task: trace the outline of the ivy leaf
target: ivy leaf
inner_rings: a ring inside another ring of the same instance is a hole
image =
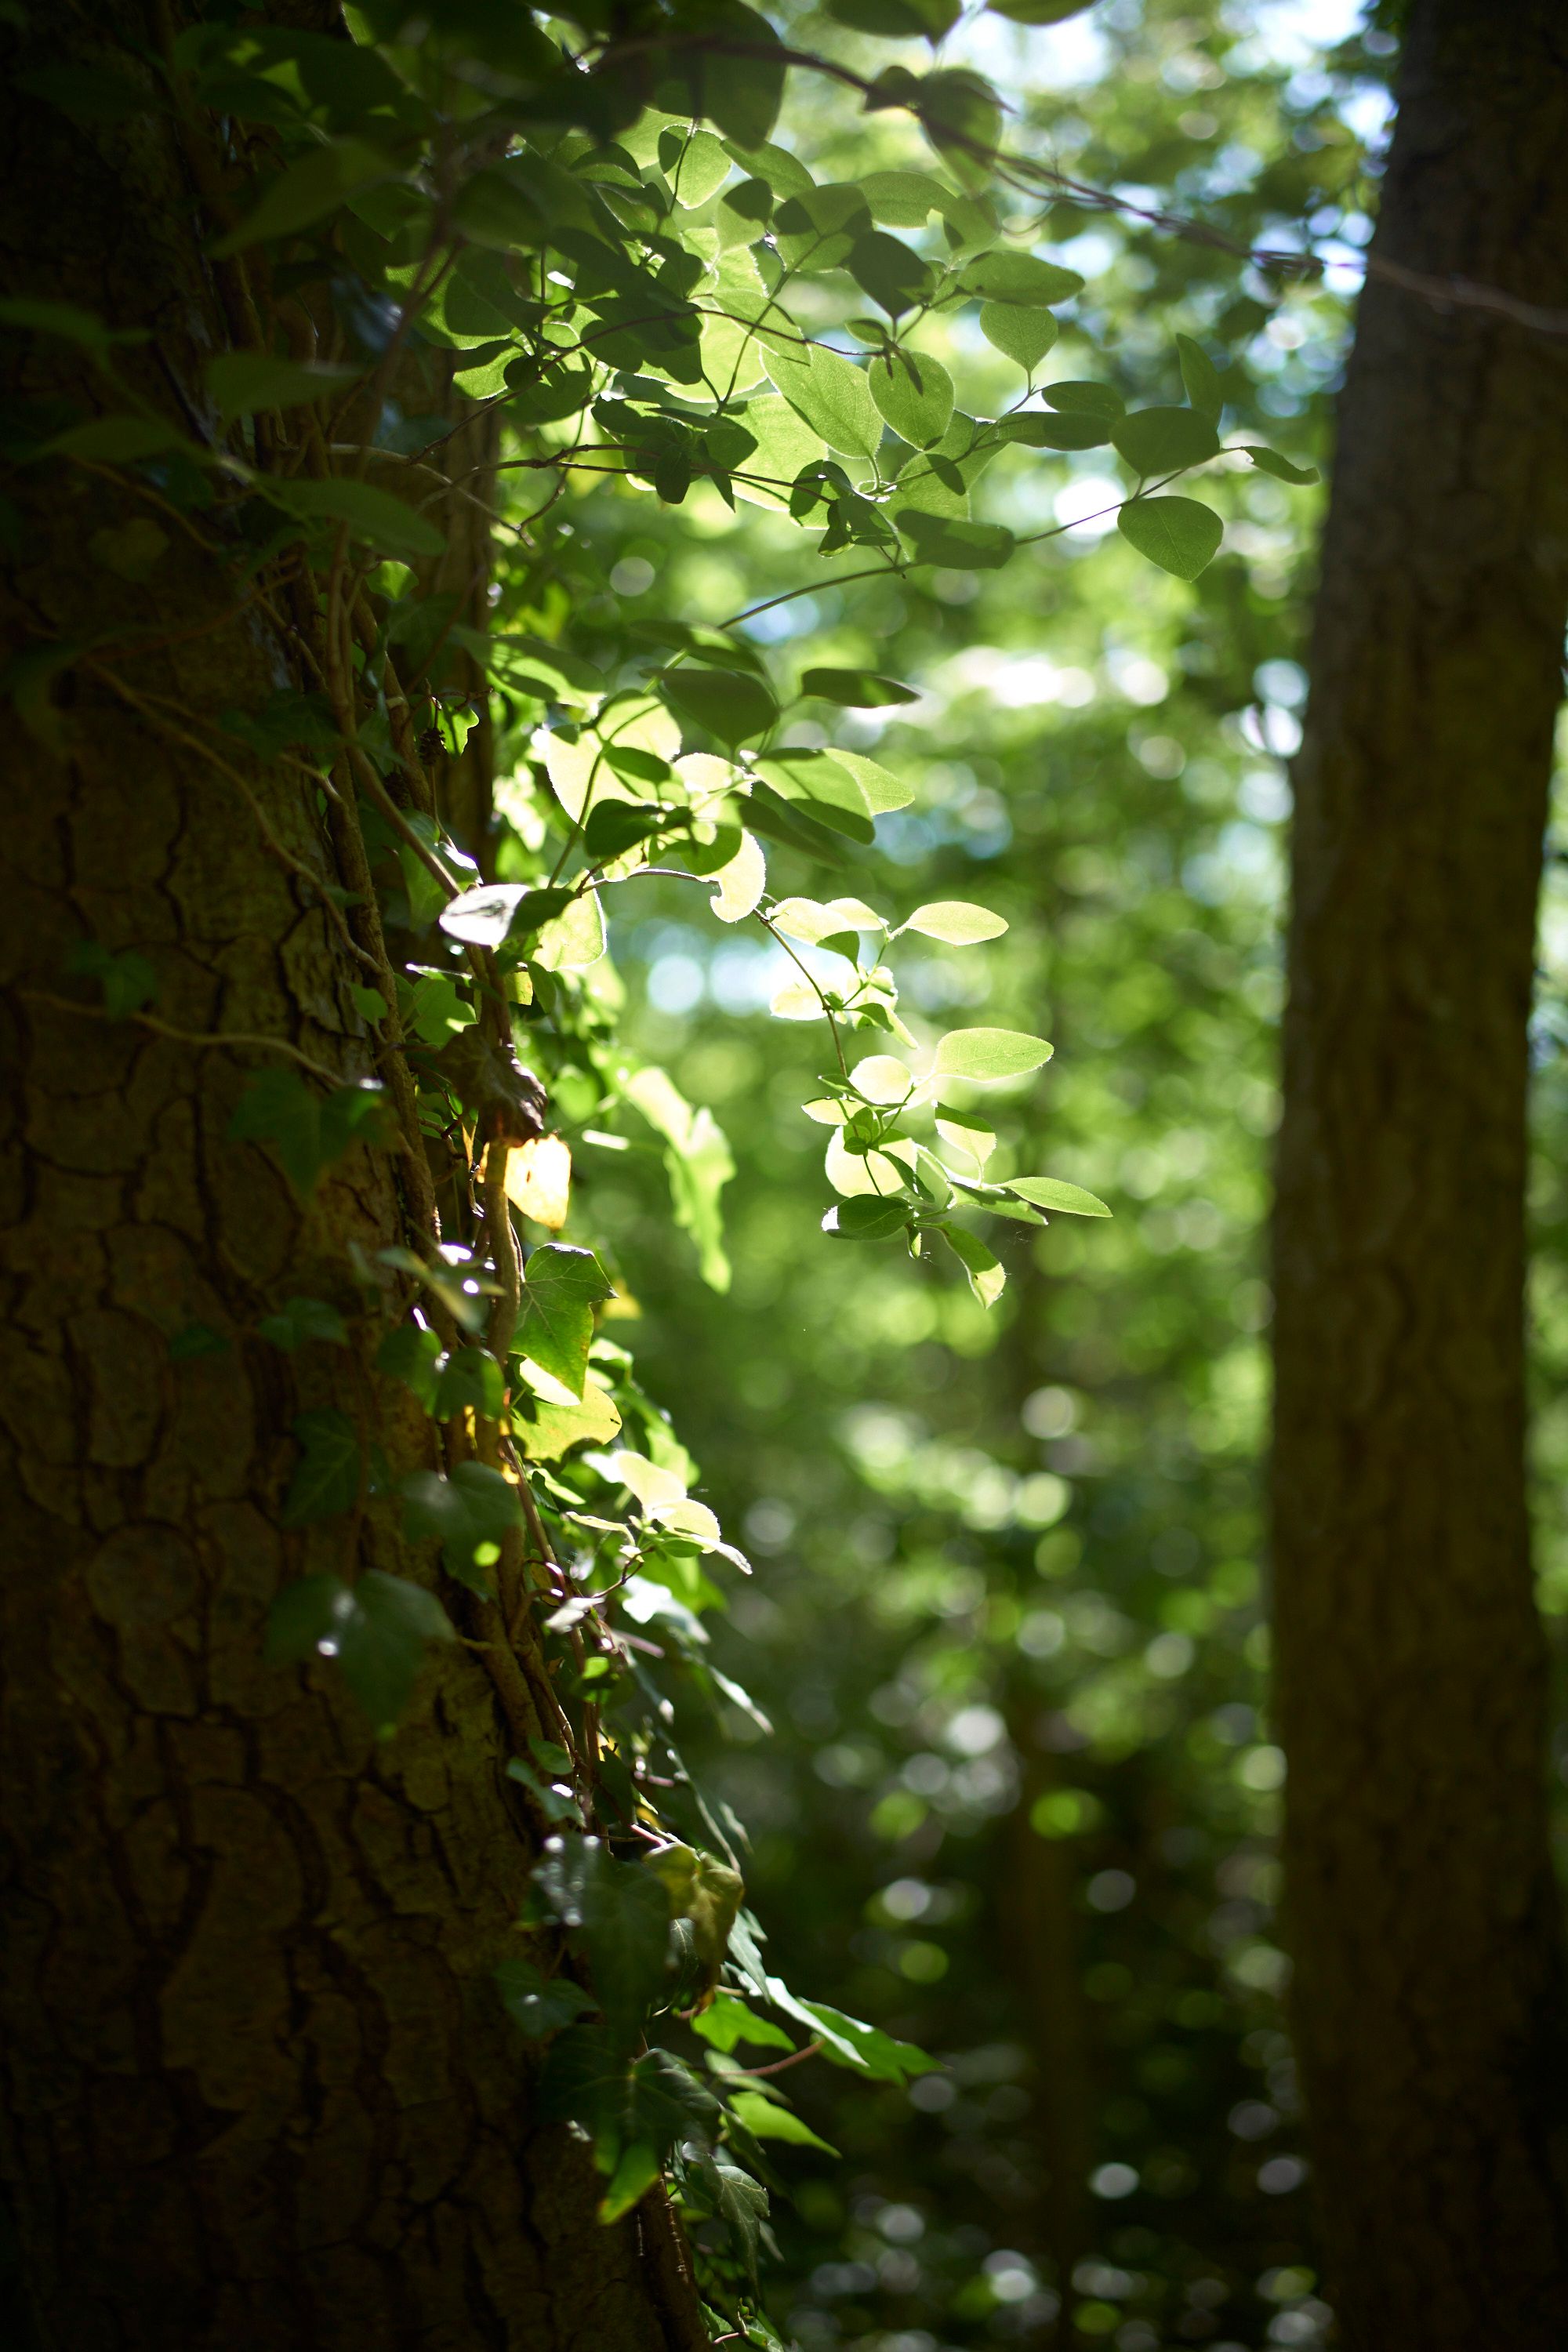
[[[928,354],[909,353],[900,350],[874,360],[868,372],[870,394],[880,415],[899,436],[916,448],[928,448],[942,441],[952,420],[955,398],[952,380],[942,364]]]
[[[1142,477],[1170,473],[1203,462],[1218,454],[1219,443],[1213,421],[1191,409],[1174,406],[1156,406],[1127,413],[1111,425],[1110,438],[1119,452]]]
[[[1108,1206],[1086,1190],[1067,1182],[1042,1177],[1007,1180],[1005,1188],[1033,1206],[1062,1213],[1109,1218],[1113,1213]]]
[[[1033,1034],[990,1027],[978,1027],[948,1033],[938,1042],[932,1074],[980,1082],[1012,1078],[1036,1070],[1050,1058],[1054,1049],[1048,1042]]]
[[[378,1349],[375,1360],[377,1370],[405,1386],[427,1410],[435,1399],[436,1363],[441,1353],[441,1343],[436,1333],[415,1323],[405,1323],[387,1335]]]
[[[1191,408],[1217,426],[1224,404],[1223,390],[1218,372],[1205,352],[1192,338],[1179,333],[1175,340],[1184,384]]]
[[[872,709],[909,704],[920,700],[920,691],[873,671],[816,667],[805,669],[801,679],[801,694],[826,699],[844,708]]]
[[[314,404],[355,381],[362,371],[353,366],[313,362],[302,362],[265,353],[224,352],[210,360],[206,371],[207,386],[223,417],[229,418],[262,411]]]
[[[258,1322],[258,1335],[276,1347],[290,1352],[310,1340],[345,1346],[348,1335],[342,1314],[327,1302],[306,1297],[291,1297],[279,1310]]]
[[[823,2003],[804,2000],[794,2007],[804,2013],[804,2021],[824,2037],[824,2054],[831,2063],[846,2065],[874,2078],[900,2084],[913,2077],[938,2070],[939,2062],[912,2043],[903,2042]],[[770,1979],[770,1990],[776,1999],[780,1988],[777,1979]]]
[[[549,1839],[533,1880],[556,1920],[569,1930],[584,1953],[605,2017],[605,2031],[618,2047],[634,2046],[649,2005],[663,1986],[668,1947],[669,1906],[661,1883],[637,1864],[615,1861],[598,1838],[554,1836]]]
[[[1018,24],[1033,26],[1055,25],[1084,12],[1094,0],[985,0],[989,10]]]
[[[531,1251],[527,1261],[513,1347],[581,1398],[584,1394],[589,1349],[593,1336],[595,1306],[613,1296],[613,1289],[593,1251],[561,1243],[547,1243]]]
[[[711,2047],[728,2055],[740,2042],[790,2052],[795,2047],[789,2035],[771,2021],[759,2016],[733,1993],[721,1990],[710,2007],[690,2019],[694,2032]]]
[[[663,672],[658,682],[664,701],[731,749],[767,731],[778,717],[777,703],[764,682],[744,672],[723,669],[682,667]]]
[[[63,431],[41,446],[39,455],[69,457],[117,465],[132,464],[171,449],[187,447],[185,437],[174,425],[155,418],[127,415],[113,415],[96,418]]]
[[[776,2095],[770,2095],[758,2089],[751,2088],[731,2093],[727,2102],[730,2113],[758,2139],[770,2138],[792,2144],[814,2147],[836,2158],[840,2152],[811,2129],[805,2120],[780,2101]]]
[[[549,1978],[533,1963],[519,1957],[501,1961],[492,1973],[506,2010],[529,2041],[542,2040],[571,2024],[594,2006],[592,1997],[571,1979],[562,1976]]]
[[[102,987],[104,1011],[113,1019],[121,1019],[156,999],[158,988],[157,974],[149,961],[135,950],[111,951],[94,940],[79,940],[68,959],[67,969],[71,974],[97,979]]]
[[[428,1471],[412,1473],[400,1482],[398,1491],[404,1502],[405,1531],[415,1539],[437,1538],[442,1541],[444,1563],[453,1576],[487,1598],[493,1590],[488,1570],[478,1564],[475,1556],[481,1547],[495,1544],[510,1528],[521,1523],[521,1508],[516,1489],[500,1472],[471,1460],[456,1465],[448,1477]]]
[[[1009,929],[1006,919],[984,908],[966,901],[944,900],[924,904],[907,919],[900,929],[913,932],[953,945],[967,945],[999,937]]]
[[[394,1118],[384,1087],[369,1081],[338,1088],[323,1099],[296,1072],[272,1069],[252,1077],[226,1130],[229,1139],[268,1143],[298,1193],[308,1197],[323,1170],[360,1141],[375,1148],[390,1141]]]
[[[1224,528],[1214,510],[1197,501],[1175,495],[1132,499],[1122,505],[1118,515],[1118,530],[1137,551],[1165,571],[1185,581],[1195,580],[1218,551]]]
[[[499,1420],[505,1407],[505,1379],[500,1363],[489,1350],[478,1346],[464,1346],[451,1351],[437,1367],[431,1409],[435,1419],[448,1421],[467,1410],[488,1420]]]
[[[731,1267],[723,1247],[720,1193],[734,1172],[734,1161],[727,1139],[710,1109],[689,1105],[664,1070],[647,1066],[623,1081],[623,1093],[666,1142],[665,1164],[677,1223],[696,1243],[702,1278],[715,1291],[728,1291]]]
[[[1244,453],[1257,468],[1278,479],[1297,486],[1308,486],[1317,483],[1321,478],[1318,467],[1309,466],[1304,467],[1289,460],[1268,447],[1257,445],[1241,445]]]
[[[387,555],[408,560],[442,554],[446,549],[446,538],[427,519],[391,493],[364,482],[334,476],[321,480],[266,476],[258,485],[270,502],[300,520],[346,522],[353,535]]]
[[[488,884],[466,891],[445,904],[437,919],[440,929],[449,936],[468,944],[495,950],[514,935],[520,939],[535,933],[570,904],[574,894],[568,887],[537,888],[519,884]]]
[[[379,1732],[388,1733],[406,1709],[427,1644],[457,1638],[447,1613],[432,1593],[405,1579],[372,1569],[361,1576],[349,1594],[350,1607],[340,1614],[335,1633],[338,1661],[349,1687]]]
[[[1120,418],[1125,413],[1125,403],[1116,388],[1101,382],[1079,379],[1059,379],[1042,388],[1042,399],[1054,410],[1074,414],[1087,414],[1110,421]]]
[[[387,155],[356,137],[341,137],[311,150],[282,172],[245,220],[209,248],[216,257],[226,257],[257,243],[293,235],[342,206],[350,194],[391,177],[396,168]]]
[[[302,1450],[286,1494],[280,1516],[283,1526],[291,1528],[309,1524],[352,1510],[359,1496],[362,1463],[360,1442],[353,1425],[341,1411],[330,1408],[303,1412],[295,1417],[291,1429]]]

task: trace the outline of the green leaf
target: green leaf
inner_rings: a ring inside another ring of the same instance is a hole
[[[229,1139],[268,1143],[297,1192],[308,1197],[324,1169],[360,1140],[375,1147],[388,1140],[391,1110],[384,1087],[373,1083],[340,1087],[323,1099],[295,1071],[274,1070],[258,1073],[250,1081],[226,1129]]]
[[[753,2137],[815,2147],[835,2158],[840,2152],[821,2137],[798,2116],[773,2097],[754,2088],[732,2092],[726,2102],[731,2114]]]
[[[677,1225],[690,1234],[697,1246],[702,1279],[718,1293],[727,1291],[731,1278],[731,1265],[723,1248],[720,1193],[734,1172],[734,1161],[727,1139],[710,1109],[689,1106],[663,1070],[647,1066],[623,1082],[623,1093],[668,1144],[665,1160]]]
[[[1059,379],[1042,388],[1042,398],[1052,410],[1072,414],[1085,414],[1113,422],[1125,413],[1125,401],[1114,387],[1095,380]]]
[[[627,2051],[635,2044],[649,2005],[663,1987],[668,1948],[670,1911],[663,1885],[637,1864],[615,1861],[598,1838],[551,1837],[533,1879],[556,1919],[570,1931],[585,1956],[610,2038]]]
[[[361,481],[335,477],[319,480],[266,476],[257,483],[269,501],[301,520],[345,522],[353,535],[387,555],[408,560],[443,553],[447,541],[435,525],[392,493]]]
[[[1217,426],[1224,404],[1223,390],[1218,372],[1205,352],[1192,338],[1179,333],[1175,340],[1184,384],[1191,408]]]
[[[743,671],[684,667],[663,672],[658,684],[664,699],[679,714],[695,722],[731,749],[767,731],[777,718],[777,705],[765,682]]]
[[[536,932],[564,910],[574,895],[569,887],[537,888],[520,884],[487,884],[464,892],[445,904],[437,919],[440,929],[449,936],[471,945],[495,950],[510,937],[521,938]]]
[[[1131,499],[1119,509],[1118,530],[1137,551],[1168,572],[1186,581],[1195,580],[1218,551],[1224,528],[1214,510],[1197,501],[1174,495]]]
[[[912,2077],[937,2070],[939,2062],[911,2043],[898,2040],[824,2003],[778,1999],[784,1989],[777,1979],[769,1979],[769,1990],[777,2002],[822,2036],[825,2058],[874,2078],[901,2084]]]
[[[160,419],[131,415],[114,415],[91,420],[60,433],[42,446],[39,455],[68,457],[119,465],[132,464],[170,449],[187,446],[186,438],[174,425]]]
[[[1257,468],[1278,479],[1297,486],[1308,486],[1317,483],[1321,478],[1318,467],[1300,465],[1287,459],[1275,451],[1260,445],[1241,445],[1243,451]]]
[[[935,44],[950,30],[961,12],[960,0],[827,0],[827,13],[837,21],[871,36],[894,38],[924,37]]]
[[[371,1569],[360,1577],[349,1597],[351,1607],[340,1615],[335,1633],[338,1661],[352,1693],[380,1732],[390,1730],[407,1707],[427,1643],[457,1638],[446,1612],[433,1594],[405,1579]]]
[[[225,352],[209,361],[206,371],[207,386],[220,412],[226,419],[252,413],[314,404],[358,379],[362,371],[353,366],[300,362],[264,353]]]
[[[157,87],[133,80],[118,71],[96,65],[75,64],[34,68],[15,78],[16,89],[58,107],[75,121],[85,123],[122,121],[137,114],[167,111],[167,101]]]
[[[1073,411],[1062,415],[1031,411],[1004,418],[998,423],[997,433],[1006,442],[1062,451],[1077,451],[1106,444],[1110,438],[1110,420],[1092,413]]]
[[[614,1295],[598,1260],[591,1251],[561,1243],[549,1243],[533,1249],[527,1261],[513,1347],[580,1397],[584,1394],[589,1349],[593,1335],[595,1306]]]
[[[938,1043],[933,1067],[934,1075],[980,1081],[1008,1079],[1034,1071],[1050,1059],[1054,1047],[1043,1039],[1028,1034],[991,1027],[977,1027],[947,1033]]]
[[[1110,1217],[1113,1212],[1093,1194],[1076,1185],[1043,1177],[1007,1180],[1005,1188],[1032,1205],[1044,1209],[1094,1217]]]
[[[763,363],[773,384],[829,447],[847,455],[873,457],[879,447],[882,429],[866,373],[847,357],[818,343],[808,343],[769,352]]]
[[[186,1324],[168,1340],[169,1360],[177,1362],[194,1360],[203,1357],[228,1352],[231,1342],[205,1322],[194,1321]]]
[[[1002,526],[952,520],[927,514],[915,508],[904,507],[894,513],[900,532],[911,542],[918,561],[957,571],[998,569],[1006,562],[1016,544],[1013,532]]]
[[[1191,409],[1174,406],[1157,406],[1128,413],[1110,425],[1110,438],[1117,450],[1142,477],[1170,473],[1203,462],[1218,454],[1219,444],[1213,422]]]
[[[505,1403],[505,1376],[496,1358],[487,1349],[472,1345],[456,1348],[437,1367],[431,1407],[434,1417],[446,1422],[468,1410],[479,1417],[494,1421],[500,1418]]]
[[[488,1598],[493,1589],[487,1571],[477,1568],[474,1556],[480,1546],[492,1544],[522,1520],[518,1491],[500,1472],[471,1460],[456,1465],[448,1478],[429,1471],[416,1472],[403,1478],[397,1489],[404,1502],[405,1530],[413,1539],[440,1538],[447,1571]]]
[[[857,283],[894,320],[917,306],[931,289],[932,277],[928,263],[900,240],[875,228],[858,235],[850,247],[847,267]]]
[[[900,927],[902,931],[911,931],[953,945],[968,945],[999,937],[1009,929],[1006,919],[982,907],[965,901],[943,900],[922,905]]]
[[[149,340],[147,330],[115,330],[93,314],[70,304],[23,298],[0,299],[0,325],[53,335],[77,343],[89,350],[103,352],[117,344],[143,342]]]
[[[647,2142],[634,2142],[623,2149],[613,2176],[598,2207],[596,2217],[601,2226],[614,2223],[633,2209],[661,2177],[662,2158],[658,2150]]]
[[[743,2000],[731,1992],[719,1992],[710,2006],[691,2018],[692,2032],[712,2047],[727,2054],[741,2043],[791,2052],[795,2046],[788,2034],[773,2021],[757,2015]]]
[[[1030,375],[1057,341],[1059,332],[1058,322],[1048,310],[1033,310],[1007,303],[988,301],[983,303],[978,319],[983,332],[989,342]]]
[[[868,372],[871,396],[882,417],[902,438],[917,448],[927,448],[942,441],[952,420],[954,403],[953,383],[943,367],[929,355],[900,351],[874,360]]]
[[[564,1975],[547,1978],[534,1963],[521,1957],[501,1961],[492,1973],[505,2008],[527,2040],[540,2041],[571,2024],[594,2007],[592,1996]]]
[[[848,1241],[872,1242],[890,1239],[907,1231],[913,1213],[910,1201],[863,1193],[839,1202],[823,1219],[823,1229],[829,1236]]]
[[[135,950],[110,951],[94,940],[79,940],[67,961],[69,973],[97,979],[102,987],[104,1009],[112,1019],[121,1019],[157,998],[157,974],[149,961]]]
[[[342,1623],[354,1606],[349,1588],[336,1575],[320,1574],[294,1580],[277,1597],[269,1608],[263,1655],[268,1664],[297,1664],[320,1651],[322,1643],[335,1643]]]
[[[876,221],[884,226],[923,228],[932,210],[942,211],[952,200],[952,192],[928,173],[907,170],[872,172],[858,183]]]
[[[307,1297],[289,1297],[279,1310],[258,1322],[258,1335],[281,1349],[291,1351],[310,1340],[338,1345],[346,1345],[348,1335],[342,1315],[330,1303]]]
[[[437,1333],[414,1323],[404,1323],[386,1336],[378,1349],[375,1360],[377,1370],[405,1386],[427,1410],[435,1396],[436,1362],[443,1351]]]
[[[279,1516],[285,1528],[303,1526],[353,1510],[359,1497],[363,1457],[357,1431],[342,1412],[330,1408],[307,1411],[296,1415],[291,1430],[301,1449]]]
[[[313,149],[283,171],[247,218],[209,249],[218,257],[227,257],[259,242],[290,236],[341,207],[350,194],[392,176],[396,167],[384,152],[355,137],[342,137]]]
[[[806,668],[801,678],[801,694],[820,698],[843,708],[875,709],[914,703],[921,698],[918,690],[873,671],[821,667]]]
[[[1032,256],[1013,251],[997,251],[983,254],[965,265],[959,278],[962,292],[993,303],[1038,308],[1062,301],[1082,290],[1085,281],[1079,273]]]
[[[994,1305],[1005,1286],[1005,1270],[989,1247],[965,1228],[952,1223],[943,1223],[939,1229],[950,1247],[964,1267],[971,1289],[981,1305],[987,1308]]]
[[[1093,0],[985,0],[989,10],[1018,24],[1032,26],[1056,25],[1083,12],[1093,4]]]

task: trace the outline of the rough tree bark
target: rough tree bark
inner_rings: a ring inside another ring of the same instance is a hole
[[[1331,2294],[1352,2352],[1545,2352],[1568,2338],[1563,1947],[1543,1822],[1544,1652],[1532,1599],[1525,1493],[1522,1304],[1527,1050],[1535,909],[1568,596],[1568,343],[1470,303],[1436,305],[1373,273],[1363,296],[1346,386],[1312,649],[1310,707],[1299,765],[1277,1234],[1277,1412],[1274,1487],[1279,1720],[1289,1763],[1286,1851],[1299,2035]],[[1375,260],[1568,307],[1568,20],[1556,0],[1415,0]]]
[[[224,1138],[247,1071],[276,1060],[103,1020],[67,960],[83,936],[146,955],[161,982],[153,1017],[182,1030],[282,1038],[348,1076],[372,1066],[347,984],[358,970],[322,895],[344,878],[296,774],[202,753],[220,716],[294,683],[287,644],[180,519],[107,474],[42,462],[19,477],[20,541],[3,580],[6,657],[67,640],[85,651],[54,683],[56,749],[12,730],[0,862],[3,1083],[0,1442],[7,1534],[0,1580],[0,2200],[12,2205],[29,2324],[40,2352],[684,2352],[707,2340],[665,2203],[600,2229],[597,2180],[581,2146],[531,2114],[527,2060],[489,1979],[510,1949],[532,1853],[503,1772],[510,1747],[480,1657],[457,1649],[428,1668],[412,1717],[379,1745],[334,1678],[261,1663],[268,1602],[303,1568],[340,1568],[341,1536],[279,1528],[292,1416],[304,1404],[359,1412],[366,1376],[352,1348],[282,1355],[246,1334],[290,1293],[341,1297],[345,1245],[374,1250],[405,1234],[395,1159],[355,1151],[302,1210],[264,1151]],[[228,331],[180,153],[164,118],[80,132],[53,108],[13,102],[0,192],[0,262],[7,293],[71,302],[154,336],[115,355],[142,397],[200,431],[200,360]],[[69,341],[13,342],[8,387],[30,398],[123,407]],[[426,1577],[373,1514],[362,1561]],[[173,1361],[168,1339],[199,1320],[230,1341],[226,1353]]]

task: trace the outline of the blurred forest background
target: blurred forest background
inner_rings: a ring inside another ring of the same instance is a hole
[[[705,1287],[689,1248],[671,1259],[658,1152],[573,1138],[582,1210],[644,1312],[615,1328],[703,1467],[701,1488],[758,1565],[711,1640],[769,1718],[692,1717],[684,1741],[750,1834],[749,1890],[789,1980],[941,2055],[942,2070],[901,2091],[810,2065],[789,2077],[802,2116],[845,2160],[785,2147],[771,2309],[805,2352],[851,2343],[889,2352],[1030,2340],[1310,2347],[1325,2340],[1283,1998],[1289,1967],[1272,1933],[1282,1755],[1269,1735],[1260,1502],[1270,1308],[1262,1233],[1275,1118],[1283,856],[1318,500],[1256,475],[1207,485],[1226,513],[1225,550],[1195,586],[1155,575],[1116,535],[1102,451],[995,468],[974,509],[1021,529],[1071,525],[998,573],[922,573],[868,593],[816,589],[748,625],[786,673],[791,636],[810,632],[812,659],[877,667],[921,687],[920,704],[850,722],[919,792],[861,867],[903,911],[933,896],[979,898],[1010,920],[1007,938],[909,967],[920,1012],[1010,1022],[1054,1039],[1057,1061],[1002,1117],[1017,1168],[1047,1164],[1110,1201],[1115,1223],[1000,1229],[1009,1287],[988,1316],[951,1267],[912,1267],[895,1253],[811,1245],[805,1207],[828,1208],[822,1130],[800,1116],[818,1036],[766,1018],[784,954],[696,921],[674,885],[611,934],[640,1050],[719,1118],[736,1162],[724,1199],[732,1286]],[[1180,398],[1174,335],[1230,352],[1228,415],[1305,463],[1324,461],[1388,121],[1393,36],[1340,0],[1111,0],[1087,17],[1027,33],[989,15],[949,43],[1047,128],[1062,169],[1140,205],[1194,208],[1241,246],[1308,247],[1329,265],[1318,285],[1290,287],[1124,215],[1056,212],[1052,248],[1089,279],[1083,320],[1142,398]],[[812,559],[785,520],[742,507],[742,527],[700,484],[678,511],[598,495],[580,506],[576,625],[630,605],[711,621],[808,578]],[[1537,1040],[1540,1530],[1545,1609],[1568,1611],[1560,1477],[1568,1428],[1550,1401],[1568,1339],[1560,956],[1568,934],[1549,884]],[[821,99],[817,142],[796,141],[820,179],[874,168],[874,122]],[[1008,364],[961,325],[948,365],[1008,396]],[[1079,374],[1068,329],[1051,373]]]

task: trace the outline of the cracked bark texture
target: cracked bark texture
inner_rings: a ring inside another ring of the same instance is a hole
[[[1279,1724],[1289,1763],[1286,1850],[1297,2021],[1329,2283],[1351,2352],[1543,2352],[1568,2340],[1563,1936],[1544,1828],[1545,1651],[1532,1597],[1525,1490],[1522,1298],[1527,1051],[1535,910],[1568,596],[1568,346],[1469,307],[1436,308],[1373,277],[1363,293],[1342,404],[1300,762],[1276,1241],[1278,1298],[1274,1497]],[[1551,305],[1568,304],[1568,20],[1557,0],[1415,0],[1374,253],[1417,270],[1463,278]]]
[[[12,730],[0,861],[3,1101],[0,1132],[0,1472],[7,1504],[0,1600],[0,2183],[20,2245],[20,2300],[6,2341],[62,2352],[670,2352],[704,2339],[662,2206],[600,2229],[597,2180],[582,2146],[531,2112],[527,2055],[500,2006],[489,1971],[511,1949],[532,1853],[503,1773],[509,1748],[480,1661],[455,1649],[427,1666],[411,1717],[378,1744],[331,1673],[262,1664],[267,1608],[289,1578],[344,1564],[339,1527],[285,1533],[278,1521],[301,1406],[361,1407],[369,1387],[353,1349],[280,1353],[247,1336],[259,1315],[300,1292],[356,1305],[342,1253],[404,1238],[393,1159],[355,1150],[302,1212],[267,1152],[224,1138],[256,1055],[191,1047],[37,1000],[96,992],[65,975],[77,940],[142,951],[159,973],[158,1016],[186,1029],[274,1034],[351,1076],[373,1065],[346,984],[355,973],[312,888],[272,854],[237,785],[115,698],[110,670],[189,727],[297,683],[265,619],[165,513],[103,475],[42,462],[20,476],[21,543],[3,579],[5,656],[67,637],[98,648],[58,684],[63,756]],[[74,302],[155,338],[117,354],[125,375],[165,415],[199,424],[201,359],[225,333],[194,198],[166,126],[151,118],[87,134],[37,101],[13,108],[0,184],[0,267],[6,292]],[[66,341],[11,342],[8,390],[109,410],[124,404]],[[324,883],[340,878],[298,775],[255,767],[247,778],[279,843]],[[429,1579],[431,1563],[402,1555],[386,1506],[373,1506],[360,1561]],[[141,583],[113,570],[127,523],[156,520],[169,543]],[[199,1319],[230,1339],[225,1354],[171,1361],[168,1338]],[[416,1424],[386,1433],[395,1468],[411,1465],[426,1437]]]

